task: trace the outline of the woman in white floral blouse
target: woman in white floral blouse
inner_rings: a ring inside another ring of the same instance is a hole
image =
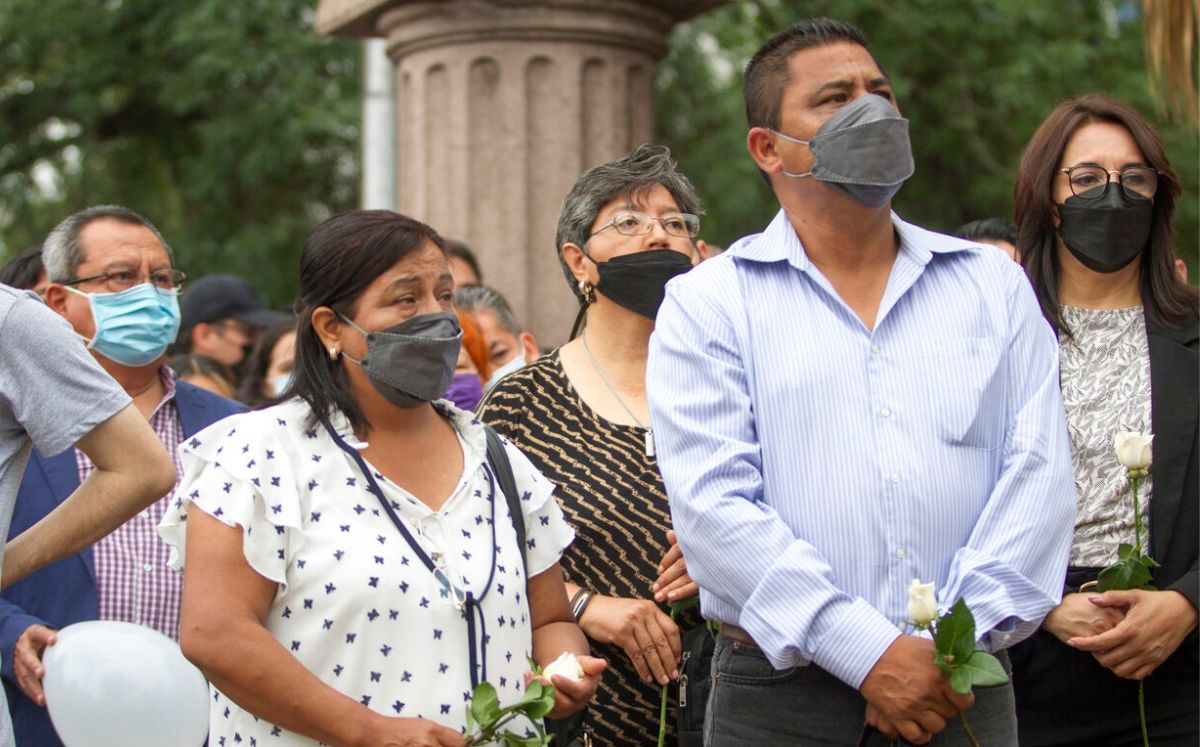
[[[442,238],[422,223],[387,211],[362,211],[336,216],[317,227],[301,255],[296,373],[288,400],[273,408],[225,419],[182,445],[184,474],[174,507],[159,530],[176,549],[185,574],[180,645],[212,682],[210,745],[464,745],[465,705],[475,684],[485,680],[497,687],[502,705],[519,700],[529,676],[527,657],[546,665],[565,650],[578,654],[586,675],[579,683],[555,675],[556,717],[577,711],[592,697],[605,663],[589,656],[586,640],[572,619],[558,561],[573,536],[552,496],[553,488],[512,445],[506,445],[527,527],[526,548],[521,548],[496,476],[487,462],[484,427],[440,398],[453,371],[462,334],[449,307],[453,287]],[[530,725],[513,723],[518,734]]]

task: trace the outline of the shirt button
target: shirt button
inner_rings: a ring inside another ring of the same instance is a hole
[[[875,345],[871,345],[870,350],[871,354],[875,355],[879,354],[880,350],[879,346]]]
[[[880,410],[879,415],[883,418],[889,418],[891,414],[891,410],[885,407]]]
[[[153,567],[151,564],[147,563],[143,565],[143,570],[148,573],[153,571]]]
[[[147,519],[151,519],[150,512],[147,508],[147,510],[143,510],[140,514],[142,518]]]
[[[894,473],[889,476],[890,483],[897,484],[901,481],[899,474]]]
[[[903,560],[906,555],[904,548],[901,547],[896,549],[896,554],[895,552],[897,558]]]

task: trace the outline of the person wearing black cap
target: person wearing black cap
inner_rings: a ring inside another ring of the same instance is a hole
[[[206,355],[216,360],[232,372],[236,372],[254,345],[261,330],[283,315],[266,307],[260,294],[249,281],[237,276],[219,274],[206,276],[192,283],[181,298],[182,323],[177,345],[180,352]]]

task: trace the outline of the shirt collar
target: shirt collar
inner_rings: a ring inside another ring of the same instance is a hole
[[[158,374],[164,389],[164,394],[162,398],[155,408],[150,417],[152,418],[169,403],[173,403],[176,395],[176,374],[169,366],[162,364],[159,368]]]
[[[447,400],[437,400],[432,403],[436,411],[449,422],[460,437],[465,447],[468,468],[475,469],[486,457],[486,438],[483,424],[471,413],[460,409]],[[329,422],[334,431],[349,445],[354,448],[366,448],[367,444],[358,440],[353,431],[348,420],[343,412],[336,410],[331,415]]]
[[[763,232],[745,237],[730,247],[727,253],[736,258],[765,263],[786,261],[798,270],[807,272],[811,265],[800,239],[788,219],[785,211],[781,209]],[[900,238],[900,250],[921,266],[928,264],[934,254],[945,254],[962,251],[981,252],[981,247],[971,242],[931,231],[904,221],[893,211],[890,218]]]

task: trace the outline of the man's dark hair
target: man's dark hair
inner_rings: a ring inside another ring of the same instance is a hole
[[[447,239],[445,249],[449,257],[459,259],[468,265],[473,271],[479,283],[483,283],[483,276],[477,259],[474,253],[467,244],[459,240],[453,239]]]
[[[839,20],[822,17],[801,21],[776,34],[759,49],[746,66],[743,83],[743,94],[748,127],[764,127],[776,130],[780,128],[780,114],[783,92],[790,82],[789,59],[797,52],[809,48],[844,42],[857,44],[868,49],[865,37],[857,27]]]
[[[1004,241],[1016,247],[1017,235],[1015,227],[1002,219],[993,217],[972,221],[961,226],[955,231],[955,235],[961,238],[974,241]]]
[[[34,245],[25,249],[0,267],[0,283],[16,288],[30,290],[34,288],[43,269],[42,258],[42,249],[40,245]]]
[[[432,228],[409,217],[385,210],[361,210],[339,214],[317,225],[302,250],[299,272],[299,295],[295,305],[298,319],[293,380],[284,397],[299,396],[307,402],[317,418],[327,418],[338,409],[346,416],[354,430],[360,434],[370,429],[370,424],[354,397],[341,362],[331,360],[311,322],[312,313],[319,307],[327,307],[347,318],[353,318],[361,295],[372,282],[402,259],[428,242],[446,253],[446,243]]]

